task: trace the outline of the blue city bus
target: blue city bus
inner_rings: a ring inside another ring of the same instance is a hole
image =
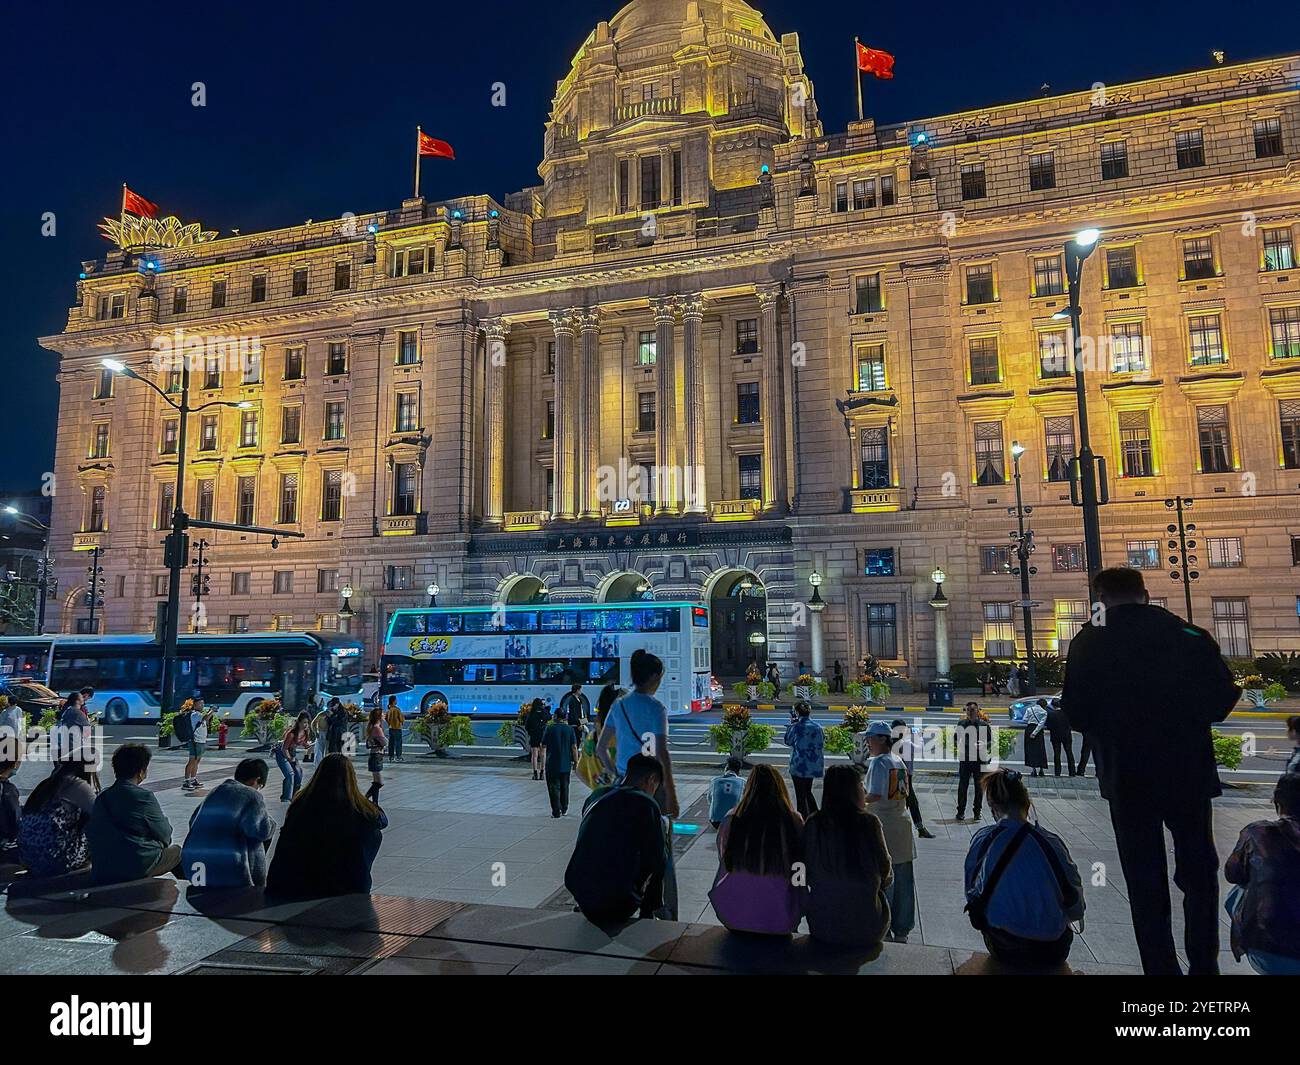
[[[380,700],[394,694],[406,714],[422,712],[441,700],[457,715],[514,714],[522,703],[540,697],[555,706],[576,682],[588,711],[608,682],[630,689],[630,657],[641,647],[663,659],[666,671],[657,695],[674,715],[711,709],[709,608],[701,603],[639,601],[625,603],[442,607],[397,610],[390,619],[381,666]]]
[[[222,716],[242,720],[250,706],[270,695],[279,695],[290,712],[301,708],[311,689],[320,695],[358,698],[361,689],[363,645],[356,639],[332,633],[284,632],[238,634],[183,634],[178,637],[177,694],[187,697],[197,689]],[[159,719],[162,646],[149,634],[116,635],[50,635],[26,637],[0,637],[0,680],[23,677],[44,683],[62,696],[87,686],[96,692],[87,709],[99,713],[101,722],[112,724]]]

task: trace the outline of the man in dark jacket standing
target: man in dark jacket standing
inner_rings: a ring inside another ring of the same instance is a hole
[[[1071,725],[1091,743],[1102,794],[1108,801],[1144,973],[1160,975],[1181,973],[1173,939],[1164,828],[1173,836],[1175,856],[1174,881],[1184,895],[1185,947],[1192,976],[1218,973],[1218,857],[1214,842],[1211,799],[1221,793],[1211,739],[1211,725],[1227,716],[1241,695],[1210,634],[1161,608],[1150,605],[1140,572],[1125,567],[1099,571],[1093,582],[1094,595],[1103,608],[1070,642],[1062,704]]]
[[[1059,698],[1049,701],[1040,699],[1039,703],[1044,706],[1047,712],[1047,720],[1046,725],[1053,750],[1054,775],[1059,777],[1061,773],[1061,755],[1063,749],[1067,758],[1068,775],[1076,776],[1076,769],[1070,720],[1061,708]]]

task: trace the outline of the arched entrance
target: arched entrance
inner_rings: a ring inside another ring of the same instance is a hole
[[[706,589],[710,610],[712,670],[721,679],[742,679],[751,661],[757,662],[762,669],[766,661],[767,616],[765,586],[751,570],[725,570],[713,577]]]
[[[508,605],[524,605],[546,602],[548,595],[548,590],[540,578],[529,574],[516,574],[502,582],[498,595],[498,601]]]
[[[653,592],[649,580],[641,574],[629,571],[621,571],[607,575],[597,587],[595,597],[598,602],[607,603],[633,602],[653,598]]]

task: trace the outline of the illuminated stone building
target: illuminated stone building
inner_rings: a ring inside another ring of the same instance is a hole
[[[785,671],[810,657],[808,575],[823,574],[825,666],[872,652],[921,680],[935,669],[931,570],[945,569],[953,662],[1016,653],[1018,581],[1007,573],[1015,439],[1038,546],[1034,590],[1039,646],[1063,649],[1085,609],[1081,522],[1064,478],[1077,437],[1071,381],[1060,364],[1063,241],[1086,225],[1104,234],[1083,272],[1083,332],[1096,356],[1087,373],[1093,442],[1108,464],[1110,501],[1101,514],[1105,561],[1146,567],[1153,592],[1181,610],[1181,586],[1169,579],[1166,496],[1195,496],[1200,579],[1193,586],[1196,621],[1216,631],[1230,654],[1300,647],[1300,135],[1297,56],[1219,67],[886,126],[867,121],[825,133],[795,34],[776,35],[743,0],[635,0],[589,34],[555,92],[537,185],[501,198],[414,199],[377,214],[160,248],[117,250],[87,267],[64,333],[43,342],[61,357],[55,542],[65,590],[81,583],[81,547],[104,545],[109,629],[148,629],[164,585],[160,542],[175,474],[176,427],[150,389],[98,373],[105,355],[146,371],[158,335],[258,344],[260,356],[194,369],[194,399],[251,403],[193,417],[185,502],[190,512],[304,532],[271,553],[264,536],[212,534],[208,628],[336,625],[342,584],[354,587],[352,630],[374,644],[390,609],[422,603],[431,580],[444,603],[690,597],[714,602],[715,669],[737,672],[755,627]],[[73,592],[60,623],[73,629],[80,614]],[[661,474],[644,493],[643,467]]]

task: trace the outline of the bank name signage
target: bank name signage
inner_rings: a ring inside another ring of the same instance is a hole
[[[546,550],[550,552],[569,553],[583,551],[610,551],[642,548],[651,549],[694,548],[700,545],[699,528],[692,527],[673,529],[631,529],[624,531],[579,532],[552,534],[546,538]]]

